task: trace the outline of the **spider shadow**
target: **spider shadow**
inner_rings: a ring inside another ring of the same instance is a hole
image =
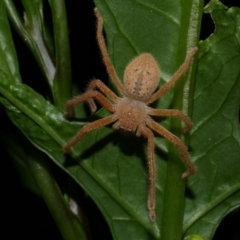
[[[185,194],[186,198],[191,199],[192,200],[196,198],[196,196],[192,190],[190,189],[188,185],[186,185],[185,190]]]
[[[89,143],[89,145],[85,146],[83,152],[74,159],[69,155],[65,154],[65,161],[64,165],[65,167],[69,167],[74,166],[83,161],[87,161],[87,160],[91,159],[92,155],[96,155],[105,148],[107,148],[110,143],[111,143],[119,148],[119,152],[128,157],[136,156],[142,163],[143,165],[145,158],[147,161],[147,157],[144,145],[146,145],[146,140],[142,137],[138,137],[134,134],[126,132],[124,132],[120,130],[113,130],[112,132],[106,134],[106,135],[102,136],[95,142]],[[87,136],[95,133],[94,132],[90,133],[83,137],[85,138],[89,137]],[[108,130],[113,128],[110,127],[112,126],[107,126]],[[144,167],[145,168],[146,167],[146,163],[145,162]]]
[[[137,137],[134,133],[130,133],[125,131],[118,130],[120,131],[115,131],[115,137],[113,140],[113,144],[119,148],[119,152],[120,150],[125,156],[130,157],[134,156],[143,161],[141,162],[143,163],[147,156],[146,157],[146,152],[143,146],[144,146],[144,139],[141,137]]]

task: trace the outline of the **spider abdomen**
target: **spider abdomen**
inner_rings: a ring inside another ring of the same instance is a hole
[[[140,101],[131,99],[126,97],[120,100],[117,104],[116,112],[118,119],[118,121],[112,126],[116,129],[121,129],[126,131],[135,132],[140,124],[144,122],[146,120],[147,116],[147,109],[146,104]]]
[[[124,75],[124,94],[129,97],[138,100],[144,101],[150,98],[153,92],[154,92],[158,85],[160,77],[160,69],[156,61],[152,55],[148,53],[144,53],[139,56],[131,61],[126,68]]]

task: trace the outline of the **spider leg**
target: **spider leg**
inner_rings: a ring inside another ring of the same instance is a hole
[[[95,79],[91,81],[86,91],[86,92],[91,91],[98,89],[99,90],[106,96],[113,101],[116,102],[118,98],[118,96],[102,82],[98,79]],[[94,103],[93,99],[92,99],[87,100],[87,101],[90,107],[92,113],[94,113],[97,109],[95,102]]]
[[[71,147],[79,141],[81,140],[85,133],[89,132],[98,128],[102,127],[111,123],[117,120],[117,116],[115,114],[108,116],[104,118],[97,120],[84,126],[69,142],[64,145],[63,149],[65,153],[70,152]]]
[[[78,104],[90,100],[88,99],[93,99],[93,98],[97,100],[101,105],[111,112],[113,112],[115,111],[113,106],[100,92],[94,91],[90,91],[88,92],[87,92],[82,95],[76,97],[70,100],[66,103],[67,114],[63,117],[67,118],[71,117],[73,114],[73,107]]]
[[[196,171],[194,166],[190,159],[188,152],[186,148],[179,138],[177,137],[166,129],[154,121],[149,117],[148,117],[146,122],[148,126],[168,140],[178,147],[188,169],[187,171],[182,174],[182,178],[185,179],[189,178],[187,177],[195,173]]]
[[[149,107],[148,114],[153,116],[170,117],[177,117],[184,121],[186,126],[184,129],[184,131],[185,133],[189,131],[193,126],[192,122],[191,121],[185,114],[178,110],[172,109],[156,109],[150,108]]]
[[[175,73],[171,79],[165,84],[156,92],[155,92],[147,102],[147,104],[149,104],[155,101],[168,91],[175,83],[183,74],[189,67],[190,64],[193,57],[196,53],[198,49],[197,46],[190,51],[186,57],[185,61],[184,62],[180,67]]]
[[[155,183],[156,177],[155,168],[154,149],[154,136],[151,130],[149,129],[144,125],[140,125],[137,131],[137,136],[139,136],[141,135],[147,138],[147,140],[148,146],[147,144],[148,150],[148,159],[149,179],[149,187],[148,200],[148,204],[149,216],[152,222],[155,222],[155,217],[156,219],[155,212]]]
[[[94,10],[97,18],[97,33],[96,35],[98,44],[103,58],[103,61],[106,67],[106,69],[109,75],[116,86],[121,93],[123,93],[123,85],[118,76],[111,62],[110,58],[108,54],[107,49],[102,32],[103,28],[103,20],[98,9],[96,7]]]

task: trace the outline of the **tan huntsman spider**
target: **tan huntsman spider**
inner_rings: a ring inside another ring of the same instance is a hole
[[[157,100],[170,89],[188,68],[193,57],[197,50],[196,46],[189,52],[184,62],[169,81],[158,90],[155,91],[158,86],[160,79],[160,69],[156,61],[152,55],[148,53],[144,53],[138,56],[129,63],[125,70],[123,84],[120,80],[111,62],[102,33],[103,20],[98,10],[94,9],[98,21],[97,26],[97,39],[106,68],[109,75],[122,96],[118,96],[103,83],[98,79],[91,81],[85,93],[68,101],[66,105],[67,111],[66,118],[73,116],[73,107],[77,104],[84,102],[88,103],[92,112],[96,111],[96,106],[93,99],[97,101],[111,113],[109,116],[103,118],[90,123],[84,126],[64,147],[64,152],[70,152],[72,146],[80,140],[86,133],[114,122],[113,128],[135,133],[137,137],[142,136],[147,139],[148,157],[149,181],[148,203],[147,204],[151,221],[155,222],[155,181],[156,177],[155,170],[154,147],[154,136],[152,130],[165,138],[178,147],[187,167],[187,171],[183,173],[182,178],[186,179],[190,175],[195,174],[195,168],[189,157],[188,151],[180,139],[156,122],[149,116],[173,117],[177,117],[184,121],[186,125],[186,132],[192,128],[192,124],[189,118],[179,110],[171,109],[154,109],[147,106]]]

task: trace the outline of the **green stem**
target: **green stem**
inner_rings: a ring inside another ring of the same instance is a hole
[[[65,6],[65,2],[62,0],[49,0],[52,11],[53,22],[54,34],[55,43],[56,61],[56,71],[53,88],[54,97],[55,101],[55,105],[63,109],[67,100],[71,97],[71,59],[70,54],[69,39],[66,11]]]
[[[32,147],[28,146],[29,157],[28,158],[28,162],[40,190],[42,197],[45,202],[55,221],[64,239],[69,240],[76,240],[80,239],[83,240],[87,239],[84,229],[81,225],[77,217],[73,215],[62,196],[62,194],[49,169],[45,155],[39,151]]]
[[[184,172],[184,168],[182,163],[178,152],[175,148],[171,146],[170,149],[169,159],[167,171],[167,176],[165,190],[164,202],[165,204],[163,213],[162,228],[162,240],[180,240],[182,237],[182,227],[184,208],[184,194],[185,184],[180,175]]]
[[[186,171],[182,160],[176,147],[171,145],[169,151],[169,155],[165,188],[164,205],[162,224],[162,236],[161,240],[181,240],[183,235],[183,221],[185,198],[185,183],[181,177],[184,171]],[[198,41],[203,5],[203,0],[193,0],[189,1],[182,1],[182,15],[180,32],[179,51],[179,60],[178,58],[179,65],[183,62],[188,50],[198,45]],[[194,88],[195,65],[191,65],[183,79],[178,82],[175,87],[175,96],[173,102],[173,109],[178,109],[183,110],[186,114],[191,116],[190,111],[191,111],[192,99]],[[182,127],[180,122],[173,118],[172,123],[172,127],[171,131],[176,135],[180,137]]]

